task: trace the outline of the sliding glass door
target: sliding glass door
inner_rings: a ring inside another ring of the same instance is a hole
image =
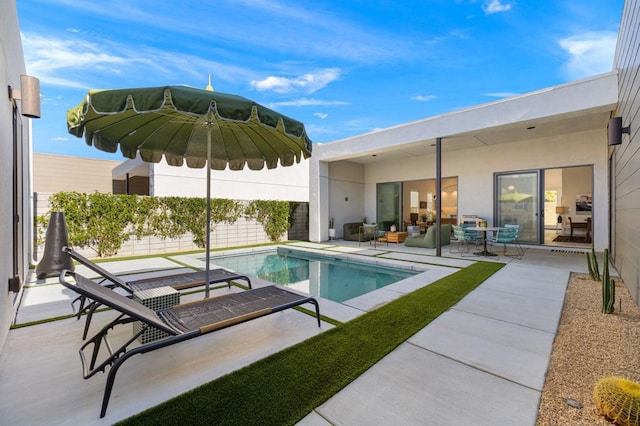
[[[496,208],[496,226],[502,226],[506,224],[520,224],[519,238],[520,242],[539,244],[543,219],[540,206],[540,193],[541,181],[540,174],[538,170],[512,173],[495,174]]]
[[[402,225],[400,211],[401,213],[402,198],[401,183],[397,182],[392,182],[390,183],[381,183],[377,184],[377,213],[376,222],[384,224],[384,227],[387,231],[393,223],[400,230]]]

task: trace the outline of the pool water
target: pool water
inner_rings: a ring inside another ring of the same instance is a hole
[[[240,273],[259,277],[271,282],[284,285],[312,295],[338,302],[342,302],[383,287],[417,274],[417,272],[399,269],[395,269],[355,262],[323,257],[300,252],[286,251],[257,252],[238,255],[219,257],[212,257],[211,262],[216,265]]]

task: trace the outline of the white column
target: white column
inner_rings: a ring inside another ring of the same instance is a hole
[[[328,178],[329,170],[328,163],[317,160],[315,160],[311,157],[309,176],[309,240],[315,242],[328,241],[329,203]]]

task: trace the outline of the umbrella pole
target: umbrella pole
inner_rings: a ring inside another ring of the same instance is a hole
[[[207,181],[206,188],[207,186],[206,203],[206,219],[205,250],[206,254],[205,267],[205,298],[208,298],[210,293],[210,230],[211,208],[210,204],[211,184],[211,170],[210,166],[211,156],[211,124],[207,124],[207,161],[206,165],[207,171]]]

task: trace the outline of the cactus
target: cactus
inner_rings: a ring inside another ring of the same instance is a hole
[[[593,243],[592,242],[591,249],[591,253],[586,253],[587,262],[589,273],[594,281],[600,281],[600,275],[598,262]]]
[[[604,262],[602,278],[602,293],[603,295],[602,312],[608,314],[612,313],[614,311],[615,291],[615,281],[609,277],[609,258],[608,249],[604,249]]]
[[[640,384],[620,377],[604,377],[595,384],[593,391],[593,396],[598,412],[617,425],[636,425],[640,424]]]

